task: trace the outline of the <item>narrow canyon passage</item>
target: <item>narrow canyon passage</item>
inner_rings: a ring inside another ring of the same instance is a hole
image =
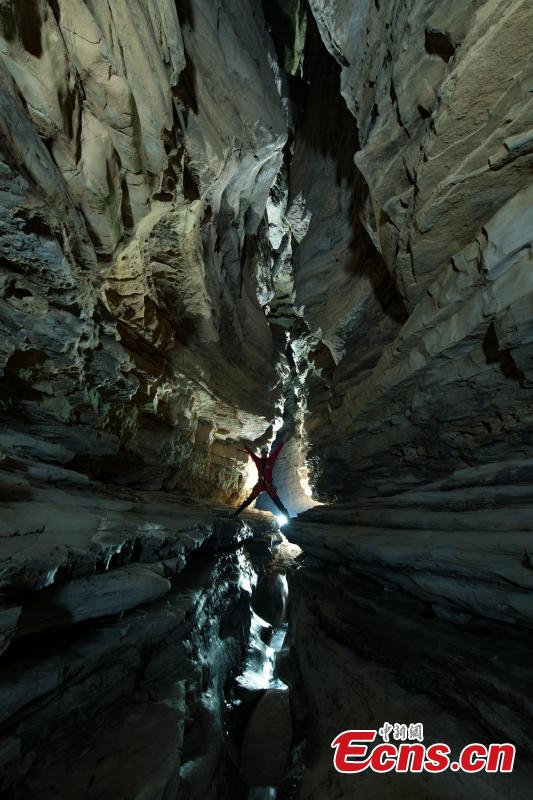
[[[524,0],[51,0],[3,0],[0,17],[0,796],[15,800],[404,800],[522,800],[533,792],[533,197],[532,4]],[[273,480],[291,518],[286,521],[265,492],[237,518],[231,515],[257,484],[257,470],[243,448],[272,450],[283,442]],[[341,755],[340,733],[375,731],[382,759],[357,771]],[[467,748],[474,743],[515,753],[512,769],[492,771]],[[423,745],[449,746],[450,765],[440,771],[419,757]],[[402,743],[412,745],[411,763],[389,762]]]

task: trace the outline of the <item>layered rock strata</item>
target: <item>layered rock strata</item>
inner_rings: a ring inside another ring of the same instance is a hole
[[[26,431],[50,444],[65,446],[63,461],[93,476],[155,489],[177,487],[193,494],[235,500],[242,494],[244,472],[235,441],[269,437],[280,393],[272,336],[258,298],[261,276],[268,268],[270,255],[264,248],[267,196],[280,167],[287,130],[280,75],[258,2],[206,3],[96,2],[34,0],[23,5],[7,3],[0,10],[0,74],[2,167],[0,325],[2,336],[0,414],[14,432]]]
[[[386,797],[529,796],[532,780],[530,634],[533,617],[531,494],[532,229],[530,61],[533,12],[526,0],[309,1],[35,0],[0,4],[0,501],[1,788],[15,797],[142,797],[239,798],[249,784],[286,781],[292,728],[306,744],[299,798]],[[268,555],[273,518],[254,514],[243,524],[218,519],[216,501],[236,502],[252,484],[237,442],[260,443],[291,435],[278,471],[291,509],[306,509],[308,480],[322,505],[302,515],[289,533],[306,555],[291,579],[290,650],[281,661],[292,692],[292,716],[285,693],[248,697],[239,747],[224,732],[224,691],[241,669],[249,632],[252,573]],[[464,741],[510,740],[520,748],[513,776],[442,776],[437,787],[423,775],[345,780],[333,772],[330,742],[341,730],[362,724],[392,721],[424,723],[427,737],[447,741],[457,750]],[[263,765],[258,741],[269,718],[282,744]]]
[[[289,214],[306,223],[307,231],[294,250],[295,306],[315,338],[330,352],[329,364],[320,368],[322,384],[309,388],[307,427],[315,491],[325,499],[391,494],[460,468],[505,460],[510,449],[517,458],[531,456],[531,189],[531,105],[528,95],[531,76],[528,46],[533,30],[532,9],[522,1],[452,3],[352,2],[311,0],[310,5],[318,33],[309,25],[304,74],[303,114],[296,126],[290,181]]]
[[[305,551],[306,559],[290,579],[289,634],[291,653],[285,668],[295,697],[295,707],[301,708],[300,726],[308,735],[301,798],[352,797],[355,790],[371,797],[424,797],[437,791],[440,797],[456,797],[467,791],[475,798],[489,798],[496,791],[518,799],[533,787],[533,741],[530,734],[531,724],[533,592],[531,513],[531,461],[526,459],[456,471],[449,478],[395,495],[317,507],[300,516],[291,527],[289,537]],[[406,724],[422,722],[426,743],[447,742],[456,756],[469,742],[512,742],[518,748],[513,775],[393,775],[389,782],[373,774],[340,777],[333,768],[330,744],[342,730],[380,728],[386,721]]]
[[[291,657],[285,660],[284,676],[291,684],[294,708],[300,709],[299,725],[306,738],[299,799],[350,798],[361,794],[369,798],[456,798],[466,794],[479,800],[499,794],[518,799],[529,794],[533,781],[531,726],[531,629],[499,623],[480,615],[464,615],[457,611],[440,614],[430,603],[397,588],[397,584],[366,578],[359,570],[308,558],[290,580],[289,640]],[[341,775],[334,770],[331,743],[343,730],[380,729],[385,724],[423,724],[424,743],[444,742],[450,746],[453,758],[457,758],[463,747],[473,742],[514,742],[518,748],[513,775],[466,774],[450,771],[437,775],[417,773],[379,775],[369,770],[356,775]]]
[[[224,726],[226,684],[239,669],[247,647],[251,615],[250,598],[253,586],[269,558],[277,533],[271,516],[252,512],[243,523],[229,520],[216,509],[159,494],[110,491],[64,469],[60,486],[49,481],[26,483],[24,496],[3,505],[0,540],[2,603],[1,615],[3,652],[0,668],[0,740],[2,789],[9,797],[113,798],[166,797],[214,798],[245,795],[239,762],[227,742]]]

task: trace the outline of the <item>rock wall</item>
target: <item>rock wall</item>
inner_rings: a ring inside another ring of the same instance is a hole
[[[219,509],[159,493],[109,490],[80,474],[56,467],[53,475],[39,467],[23,470],[20,465],[7,477],[0,473],[2,491],[10,494],[10,503],[4,502],[0,524],[0,648],[0,790],[5,797],[74,798],[192,798],[245,797],[246,790],[239,773],[239,762],[225,733],[225,690],[231,678],[238,672],[246,652],[251,619],[250,596],[278,535],[270,515],[248,514],[246,523],[224,519]]]
[[[304,550],[305,558],[290,579],[290,654],[285,679],[291,685],[295,708],[301,709],[299,725],[306,742],[300,798],[352,797],[355,790],[373,798],[402,797],[455,797],[468,791],[472,797],[487,798],[500,791],[517,798],[530,791],[533,781],[533,744],[530,735],[532,712],[529,702],[533,681],[530,651],[533,620],[533,593],[531,507],[531,459],[460,469],[447,478],[387,497],[369,498],[313,508],[291,525],[289,538]],[[340,776],[333,768],[330,744],[342,730],[380,728],[385,723],[423,723],[425,743],[447,742],[456,756],[468,742],[512,742],[518,748],[513,776],[443,774],[438,776],[393,774],[389,781],[378,775]]]
[[[309,398],[310,457],[318,462],[314,481],[318,496],[343,498],[395,492],[457,469],[531,454],[531,189],[531,106],[527,93],[531,75],[527,52],[533,26],[532,10],[525,2],[361,2],[309,2],[319,34],[308,33],[303,75],[308,83],[304,114],[296,128],[289,203],[298,220],[307,220],[307,232],[294,250],[295,306],[309,330],[331,352],[330,371],[322,368],[323,382]]]
[[[65,460],[95,477],[152,488],[177,488],[234,501],[244,489],[235,442],[268,436],[281,394],[271,333],[258,298],[261,275],[270,268],[264,217],[269,190],[280,167],[287,130],[280,75],[258,2],[193,2],[34,0],[23,5],[6,3],[0,8],[1,35],[2,267],[0,290],[2,345],[0,410],[4,424],[65,448]]]
[[[385,586],[362,576],[354,561],[326,564],[309,558],[290,579],[291,599],[289,618],[291,656],[286,669],[306,740],[302,780],[298,797],[307,800],[362,796],[377,800],[384,798],[456,798],[466,795],[481,800],[501,794],[517,799],[529,794],[533,781],[531,729],[531,673],[526,665],[531,658],[530,632],[516,627],[496,624],[483,617],[434,613],[427,604],[397,588],[394,578]],[[341,775],[334,770],[331,743],[343,730],[381,729],[385,722],[409,725],[422,723],[425,743],[445,742],[451,747],[452,757],[457,757],[465,745],[474,742],[515,742],[518,748],[513,775],[463,774],[450,771],[437,775],[420,772],[377,774],[369,770],[356,775]]]
[[[82,783],[88,800],[112,791],[125,797],[239,798],[246,792],[223,723],[224,688],[242,666],[250,623],[250,562],[239,543],[253,531],[260,558],[268,551],[273,518],[250,515],[242,525],[218,519],[215,501],[236,503],[253,481],[237,448],[292,435],[276,475],[282,498],[294,511],[308,508],[307,479],[319,504],[291,524],[290,537],[305,553],[291,579],[290,650],[280,659],[291,685],[292,719],[286,693],[264,700],[259,718],[276,718],[284,735],[271,775],[294,791],[294,758],[287,755],[293,728],[305,742],[299,797],[387,797],[391,786],[367,779],[348,784],[332,771],[330,744],[335,734],[360,722],[423,721],[430,736],[451,742],[508,739],[520,747],[520,763],[510,782],[477,777],[473,797],[526,797],[532,782],[530,635],[533,618],[531,557],[532,421],[531,118],[529,45],[533,32],[533,10],[525,0],[425,1],[261,0],[32,0],[0,3],[0,560],[0,763],[4,790],[16,797],[72,795]],[[422,799],[435,789],[420,775],[393,783],[395,795]],[[450,773],[437,788],[446,799],[465,792],[467,783]],[[254,724],[250,758],[260,766],[261,727]]]
[[[292,232],[294,308],[299,320],[291,328],[292,351],[303,388],[303,428],[314,496],[328,504],[302,513],[287,534],[306,554],[290,581],[289,650],[283,663],[284,679],[290,683],[301,737],[305,742],[299,798],[458,797],[523,796],[533,786],[530,695],[532,678],[528,654],[533,613],[531,487],[532,230],[530,61],[526,55],[533,30],[532,8],[523,2],[421,3],[311,1],[301,80],[292,83],[295,117],[287,217]],[[428,775],[340,776],[333,768],[331,742],[342,730],[378,728],[386,722],[423,722],[426,741],[447,741],[457,753],[465,742],[511,741],[517,744],[517,765],[511,779],[446,775],[438,783]]]

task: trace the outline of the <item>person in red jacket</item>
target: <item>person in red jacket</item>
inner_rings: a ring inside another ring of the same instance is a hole
[[[258,480],[249,496],[234,513],[232,516],[236,517],[264,491],[266,491],[280,512],[289,519],[290,517],[289,513],[281,501],[273,484],[273,470],[275,462],[285,443],[281,442],[269,455],[269,448],[264,446],[261,450],[261,455],[257,456],[253,451],[248,448],[244,450],[253,460],[258,471]]]

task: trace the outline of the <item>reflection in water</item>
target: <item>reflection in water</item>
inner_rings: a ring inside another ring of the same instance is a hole
[[[273,629],[252,610],[252,616],[249,645],[243,673],[236,679],[240,686],[249,689],[288,688],[279,678],[274,677],[276,655],[282,648],[287,630],[286,624]],[[246,800],[276,800],[276,789],[272,787],[250,787]],[[266,645],[263,641],[262,636],[269,636],[272,629],[270,644]]]
[[[250,787],[247,797],[247,800],[276,800],[276,792],[275,788],[269,787]]]
[[[281,532],[273,556],[260,582],[244,552],[240,561],[241,575],[241,586],[251,597],[251,618],[249,640],[241,674],[235,679],[238,689],[229,703],[230,715],[234,711],[237,731],[242,723],[242,716],[238,715],[244,710],[246,722],[251,702],[253,708],[253,693],[262,692],[269,689],[280,689],[288,691],[287,685],[275,675],[277,655],[283,648],[288,626],[285,621],[288,591],[287,571],[293,567],[295,561],[302,552],[299,547],[288,542]],[[247,800],[276,800],[278,793],[275,787],[265,787],[249,786],[246,796]],[[255,612],[253,606],[272,621],[272,625]]]
[[[255,690],[273,688],[287,688],[284,683],[274,676],[276,655],[282,648],[286,633],[287,625],[274,629],[270,635],[271,626],[252,611],[252,616],[248,648],[243,671],[237,679],[237,683],[244,688]],[[264,638],[271,640],[269,644],[265,643]]]
[[[252,610],[252,615],[248,648],[243,671],[237,679],[237,683],[243,688],[252,690],[265,689],[287,689],[287,685],[275,676],[276,655],[282,650],[287,631],[287,623],[273,627]],[[274,787],[252,787],[248,789],[247,800],[276,800],[277,793]],[[288,592],[288,583],[285,575],[278,575],[277,589],[280,595],[279,600],[285,609]],[[279,618],[284,620],[284,612]]]

